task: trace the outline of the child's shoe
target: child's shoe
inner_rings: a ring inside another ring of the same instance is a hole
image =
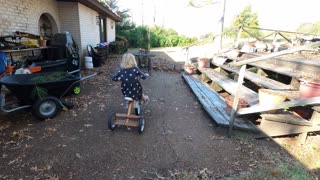
[[[143,100],[144,104],[148,104],[148,103],[150,100],[149,96],[145,95],[144,94]]]

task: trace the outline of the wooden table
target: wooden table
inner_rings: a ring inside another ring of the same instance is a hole
[[[151,67],[151,57],[155,57],[155,54],[145,53],[135,53],[133,54],[136,58],[137,57],[138,62],[136,63],[138,63],[138,67],[141,68],[146,67],[148,69],[148,73],[150,71]],[[143,66],[141,62],[141,61],[143,57],[146,57],[147,59],[147,65],[145,65]]]

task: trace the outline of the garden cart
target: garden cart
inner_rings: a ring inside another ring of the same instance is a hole
[[[79,85],[81,81],[91,78],[101,73],[94,73],[90,75],[84,77],[80,77],[80,70],[76,70],[72,72],[49,72],[43,73],[25,74],[9,75],[4,77],[0,79],[0,85],[6,87],[13,96],[15,100],[10,100],[6,102],[8,100],[4,94],[5,93],[1,93],[0,99],[1,105],[1,110],[7,113],[13,112],[22,109],[31,108],[33,115],[42,120],[52,118],[57,115],[60,110],[64,107],[67,107],[71,104],[64,101],[62,98],[73,93],[77,94],[80,90]]]

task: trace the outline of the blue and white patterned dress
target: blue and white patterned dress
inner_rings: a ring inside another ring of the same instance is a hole
[[[143,91],[142,87],[139,81],[140,78],[145,79],[146,79],[147,76],[138,68],[137,67],[133,67],[128,69],[122,69],[124,68],[119,69],[117,73],[112,76],[112,80],[115,81],[121,81],[121,91],[125,98],[126,97],[130,97],[135,100],[141,100],[142,95]]]

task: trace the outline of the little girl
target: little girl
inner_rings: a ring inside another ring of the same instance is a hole
[[[149,101],[149,97],[148,96],[143,94],[143,90],[141,85],[139,81],[139,78],[146,79],[149,75],[142,72],[137,66],[137,64],[134,55],[129,53],[125,53],[122,58],[121,65],[120,63],[120,68],[117,73],[112,76],[112,80],[115,81],[121,81],[121,91],[124,96],[125,97],[129,97],[133,99],[134,100],[138,101],[142,100],[145,104]]]

